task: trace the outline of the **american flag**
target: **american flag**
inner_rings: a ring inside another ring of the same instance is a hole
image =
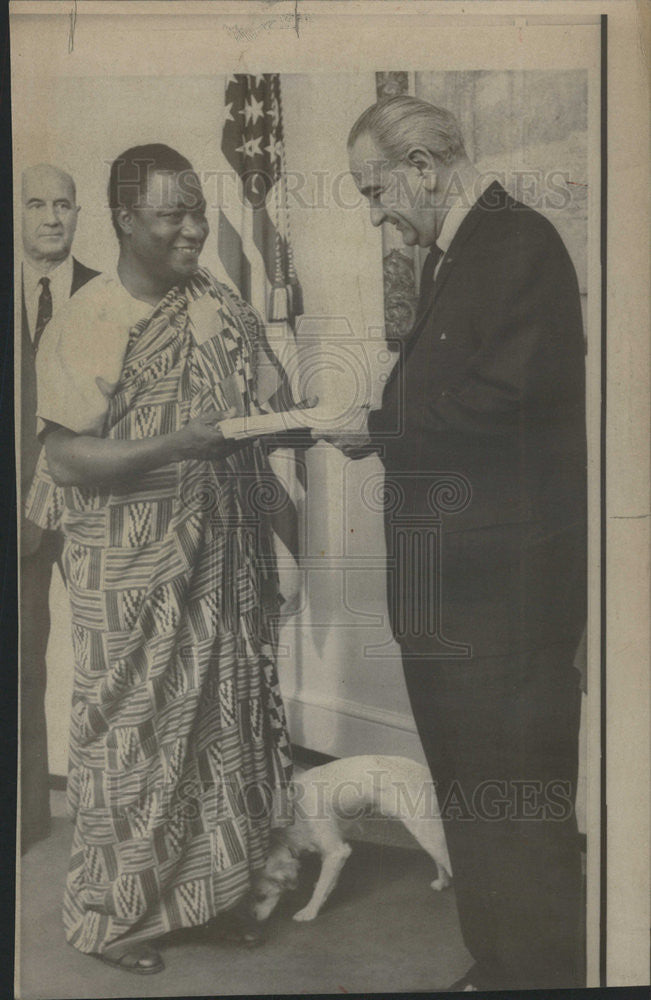
[[[303,312],[301,290],[294,264],[289,225],[280,82],[279,74],[237,74],[227,77],[225,88],[225,111],[221,151],[237,179],[237,197],[231,191],[220,208],[218,230],[218,253],[228,279],[265,319],[266,342],[261,347],[257,365],[259,400],[270,409],[288,409],[298,394],[298,370],[294,320]],[[269,458],[285,501],[274,520],[275,544],[285,614],[297,609],[301,592],[299,564],[299,523],[305,500],[304,458],[299,449],[276,449]]]

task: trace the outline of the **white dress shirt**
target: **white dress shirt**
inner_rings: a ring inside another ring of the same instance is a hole
[[[64,302],[70,299],[73,275],[73,259],[70,253],[58,266],[47,274],[43,274],[27,257],[23,264],[23,286],[30,336],[33,342],[38,314],[38,305],[42,288],[40,281],[42,277],[48,277],[50,284],[50,290],[52,298],[52,312],[54,316]]]
[[[479,186],[475,188],[477,196],[472,203],[459,200],[454,202],[448,211],[437,239],[436,244],[443,253],[439,259],[434,272],[434,278],[436,277],[443,261],[456,234],[466,216],[474,206],[484,192],[493,182],[493,178],[489,179],[484,178]]]

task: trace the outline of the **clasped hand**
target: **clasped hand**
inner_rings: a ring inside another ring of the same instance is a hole
[[[368,419],[369,405],[366,404],[357,408],[351,416],[347,419],[346,423],[356,429],[339,428],[329,431],[314,428],[311,432],[312,438],[316,441],[323,440],[337,448],[345,455],[352,456],[361,449],[366,447],[371,443],[371,439],[368,428]]]

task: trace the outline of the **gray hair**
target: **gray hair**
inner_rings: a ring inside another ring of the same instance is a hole
[[[348,138],[349,151],[362,134],[369,134],[380,150],[387,158],[392,166],[406,159],[410,149],[417,145],[427,149],[441,162],[450,164],[465,155],[463,136],[456,118],[448,111],[415,97],[401,95],[379,101],[365,110],[353,125]]]
[[[76,186],[73,177],[67,172],[55,165],[47,163],[38,163],[25,168],[22,173],[22,184],[24,188],[27,181],[33,176],[48,174],[55,175],[57,178],[70,186],[73,201],[76,205]]]

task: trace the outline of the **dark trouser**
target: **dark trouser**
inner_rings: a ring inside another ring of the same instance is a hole
[[[63,537],[57,532],[44,531],[38,548],[34,553],[21,558],[21,637],[20,641],[21,697],[21,851],[25,851],[34,843],[47,835],[50,827],[49,787],[45,706],[46,676],[46,652],[50,628],[49,593],[53,567],[60,557]]]
[[[558,646],[522,655],[438,661],[405,660],[405,675],[415,720],[437,791],[446,829],[460,922],[465,944],[476,962],[480,988],[526,989],[581,986],[584,976],[581,948],[582,886],[580,850],[574,808],[578,763],[580,696],[577,673],[572,666],[575,648]]]

